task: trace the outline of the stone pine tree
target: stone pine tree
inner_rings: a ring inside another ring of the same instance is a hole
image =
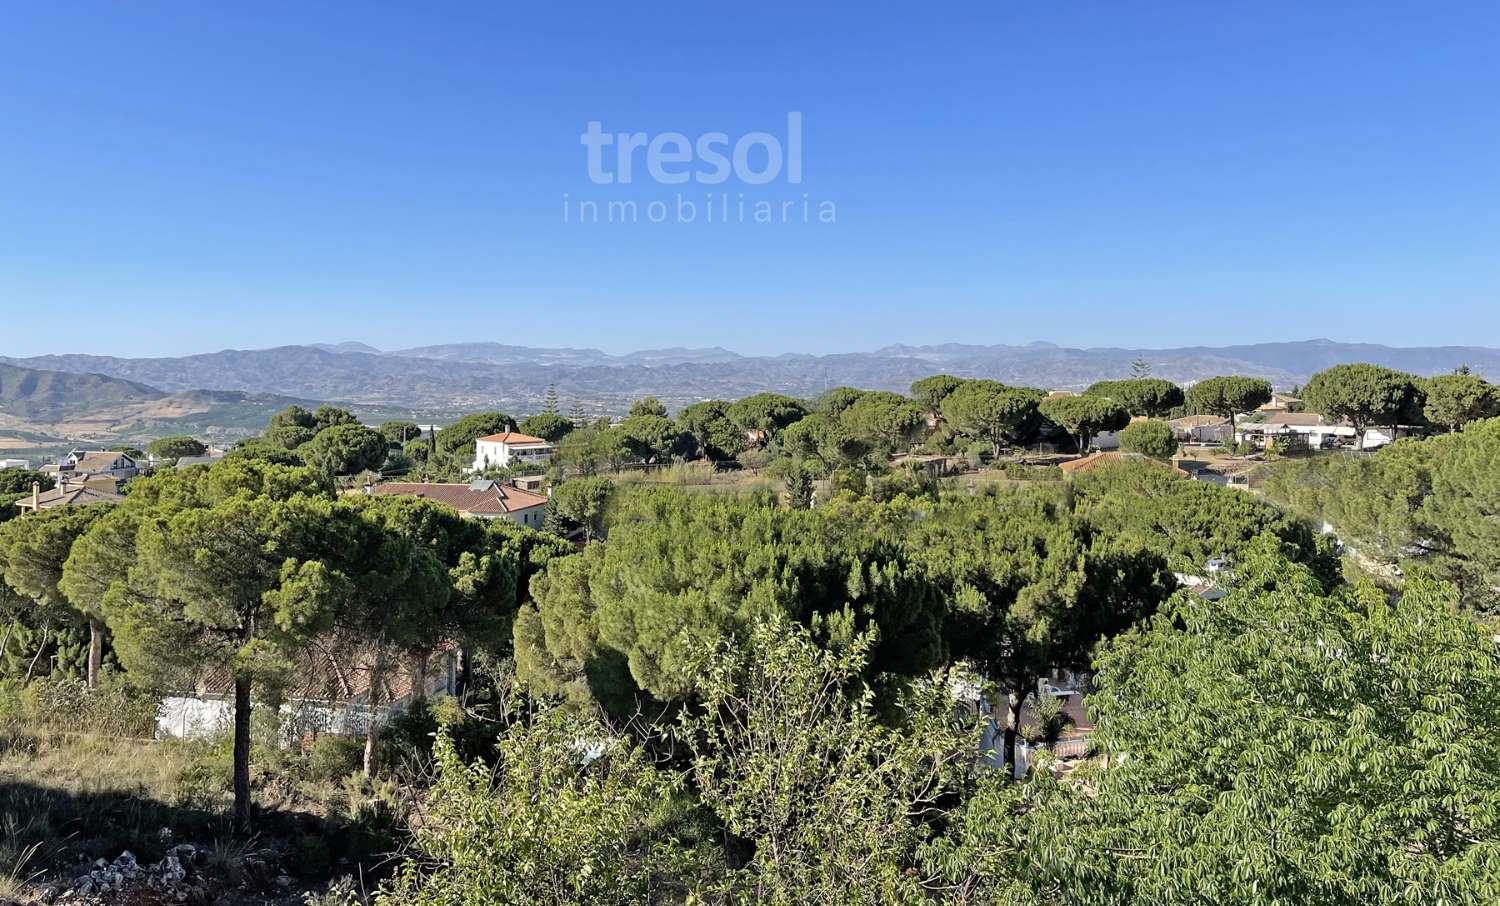
[[[1371,364],[1357,363],[1334,366],[1314,374],[1303,389],[1303,400],[1306,406],[1330,420],[1345,419],[1360,433],[1369,425],[1395,426],[1421,419],[1423,395],[1417,378],[1410,374]]]
[[[1130,415],[1124,407],[1107,397],[1083,396],[1052,397],[1042,401],[1039,408],[1042,415],[1075,438],[1080,455],[1088,450],[1093,437],[1103,432],[1120,430],[1130,423]]]
[[[1272,388],[1269,382],[1262,379],[1240,376],[1217,376],[1194,384],[1187,392],[1187,404],[1202,413],[1216,415],[1228,419],[1233,434],[1237,414],[1250,411],[1270,401],[1272,397]]]
[[[1027,388],[1010,387],[995,381],[975,380],[961,383],[944,397],[940,407],[943,418],[953,432],[990,443],[992,454],[997,455],[1007,443],[1016,442],[1034,422],[1041,396],[1040,392]]]
[[[116,655],[124,667],[145,682],[164,682],[222,671],[234,687],[233,760],[234,818],[243,827],[250,819],[249,761],[252,696],[259,690],[274,701],[296,660],[314,636],[326,631],[353,591],[351,578],[326,564],[350,533],[340,531],[327,486],[316,471],[244,460],[199,470],[154,476],[94,523],[75,543],[59,587],[70,596],[97,595],[98,607],[112,631]]]
[[[1092,385],[1085,391],[1085,395],[1107,397],[1120,404],[1133,416],[1142,415],[1154,418],[1162,418],[1184,403],[1185,398],[1182,389],[1168,380],[1147,377],[1118,381],[1100,381]]]
[[[335,619],[346,638],[369,655],[366,737],[363,764],[365,774],[372,777],[378,768],[379,741],[387,681],[403,654],[430,650],[439,640],[446,626],[444,618],[451,592],[448,573],[438,554],[435,524],[447,521],[444,509],[414,498],[388,497],[359,497],[341,503],[338,508],[353,530],[339,552],[348,562],[344,572],[352,577],[351,596]],[[445,542],[448,533],[439,528]]]
[[[0,562],[6,581],[17,591],[34,601],[39,608],[45,639],[56,626],[86,622],[89,630],[89,645],[86,676],[89,689],[97,687],[106,630],[95,598],[70,595],[61,585],[65,564],[77,538],[84,534],[110,507],[107,503],[78,507],[58,507],[27,515],[0,526]]]
[[[1500,394],[1495,386],[1474,375],[1457,373],[1432,378],[1426,381],[1424,414],[1432,423],[1446,427],[1451,431],[1460,431],[1468,422],[1500,415]]]

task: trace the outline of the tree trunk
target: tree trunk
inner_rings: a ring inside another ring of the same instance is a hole
[[[1015,778],[1016,754],[1016,741],[1019,731],[1021,713],[1024,697],[1016,691],[1012,691],[1007,694],[1009,710],[1008,724],[1005,734],[1005,746],[1004,750],[1005,768],[1011,778]]]
[[[5,635],[0,641],[0,660],[4,659],[8,650],[8,645],[16,624],[15,622],[8,622],[6,626]]]
[[[466,648],[459,648],[456,653],[458,668],[454,684],[454,695],[458,700],[463,701],[467,692],[471,675],[471,657]]]
[[[410,670],[411,698],[414,703],[424,701],[427,694],[427,677],[429,658],[429,653],[425,650],[413,653]]]
[[[91,617],[89,623],[90,637],[87,670],[87,687],[91,690],[97,689],[99,674],[102,662],[102,657],[104,626],[101,622]]]
[[[373,778],[379,766],[378,748],[379,744],[380,706],[383,690],[384,672],[383,655],[377,652],[370,674],[370,686],[368,696],[368,714],[363,765],[363,771],[366,777]]]
[[[36,652],[29,665],[23,683],[29,683],[33,677],[36,666],[44,651],[48,643],[50,636],[50,628],[44,626],[41,641]]]
[[[241,831],[247,831],[250,825],[250,795],[249,768],[251,737],[251,679],[247,676],[236,676],[235,683],[233,758],[233,787],[234,799],[233,814],[235,823]]]

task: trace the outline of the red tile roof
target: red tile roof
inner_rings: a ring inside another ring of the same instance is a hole
[[[478,440],[516,445],[533,444],[548,444],[549,442],[544,439],[512,431],[508,431],[479,438]]]
[[[547,497],[498,482],[476,482],[472,484],[440,483],[391,482],[374,486],[370,492],[376,494],[413,496],[446,504],[463,513],[485,516],[503,515],[546,504]]]

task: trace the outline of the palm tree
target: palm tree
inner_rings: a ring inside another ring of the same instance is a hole
[[[1037,700],[1032,710],[1033,723],[1023,729],[1023,736],[1031,745],[1042,745],[1051,750],[1067,730],[1075,724],[1074,719],[1066,713],[1062,699],[1040,691],[1036,694]]]

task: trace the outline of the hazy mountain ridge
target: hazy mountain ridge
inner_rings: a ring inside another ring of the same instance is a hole
[[[1053,389],[1079,389],[1097,380],[1128,376],[1137,358],[1150,362],[1153,374],[1185,384],[1221,373],[1263,376],[1282,388],[1301,383],[1317,370],[1342,362],[1367,361],[1424,374],[1442,373],[1466,363],[1479,373],[1500,377],[1500,350],[1475,346],[1403,347],[1316,341],[1154,349],[1065,347],[1043,342],[1020,345],[892,345],[875,351],[816,355],[742,356],[723,348],[650,350],[614,356],[593,349],[524,347],[494,343],[445,344],[384,353],[362,344],[286,346],[260,350],[231,350],[172,358],[128,358],[82,355],[58,355],[0,359],[22,367],[110,376],[172,393],[206,388],[343,402],[364,406],[396,406],[448,411],[494,406],[524,413],[536,409],[549,386],[555,386],[568,407],[576,403],[591,411],[619,411],[632,399],[652,393],[673,407],[706,397],[735,398],[766,390],[808,397],[835,385],[904,391],[914,379],[941,372]]]

